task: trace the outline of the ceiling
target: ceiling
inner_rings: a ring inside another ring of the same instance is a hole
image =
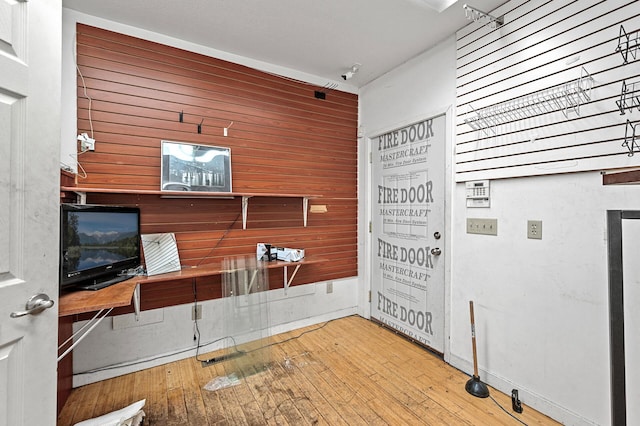
[[[180,39],[236,55],[295,70],[333,82],[342,82],[341,76],[350,70],[354,64],[361,64],[357,72],[345,83],[358,88],[364,85],[432,47],[469,23],[462,7],[463,2],[451,0],[136,0],[63,0],[63,6],[87,14]],[[506,0],[477,0],[468,4],[489,13]]]

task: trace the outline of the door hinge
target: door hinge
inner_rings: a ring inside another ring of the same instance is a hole
[[[368,300],[370,304],[371,301],[371,290],[369,290],[368,295]]]
[[[373,222],[369,221],[369,233],[372,233],[372,223]]]
[[[372,152],[370,152],[369,159],[370,164],[372,164]]]

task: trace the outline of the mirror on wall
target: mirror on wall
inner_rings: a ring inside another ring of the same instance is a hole
[[[231,160],[230,148],[162,140],[161,191],[183,191],[212,192],[216,193],[232,191]]]

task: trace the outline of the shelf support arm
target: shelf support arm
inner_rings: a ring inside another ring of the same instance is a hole
[[[288,278],[288,265],[284,266],[284,285],[285,295],[299,269],[302,265],[301,264],[297,264],[290,278]]]
[[[243,197],[242,195],[242,210],[243,226],[243,230],[246,230],[247,218],[248,208],[249,198],[251,198],[251,196],[244,195]]]
[[[107,309],[102,309],[96,313],[96,315],[81,328],[77,331],[63,343],[59,346],[58,350],[59,350],[72,340],[73,342],[57,359],[58,363],[61,360],[77,346],[94,328],[98,326],[103,319],[109,315],[113,308]],[[78,334],[79,336],[78,340],[73,341]]]
[[[303,223],[304,227],[307,227],[308,209],[309,197],[303,197]]]
[[[82,191],[74,191],[74,192],[76,195],[76,202],[79,204],[84,205],[86,204],[87,194],[86,192]]]
[[[139,322],[140,312],[140,285],[141,284],[137,283],[134,289],[133,298],[134,309],[135,315],[135,320]]]

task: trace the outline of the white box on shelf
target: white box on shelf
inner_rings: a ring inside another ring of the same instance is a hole
[[[277,260],[287,261],[291,262],[295,261],[299,261],[303,259],[305,255],[305,251],[302,249],[283,248],[279,247],[277,249]]]

